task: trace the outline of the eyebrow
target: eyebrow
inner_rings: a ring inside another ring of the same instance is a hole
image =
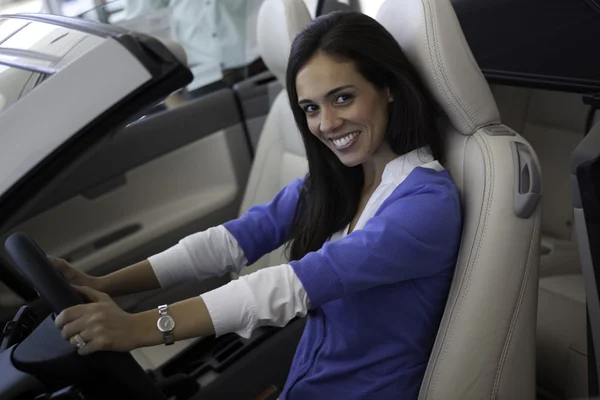
[[[328,97],[343,90],[350,88],[355,88],[355,86],[353,85],[344,85],[346,86],[341,86],[333,89],[326,93],[327,94],[323,97]],[[312,102],[308,99],[301,99],[303,100],[299,100],[298,103],[299,105]]]

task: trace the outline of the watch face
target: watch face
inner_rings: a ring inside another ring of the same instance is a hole
[[[157,325],[158,329],[162,332],[173,330],[175,323],[174,319],[170,316],[162,316],[157,320]]]

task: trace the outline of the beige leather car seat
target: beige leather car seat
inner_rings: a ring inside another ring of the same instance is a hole
[[[253,205],[268,202],[285,186],[294,179],[304,176],[308,170],[304,147],[287,98],[287,93],[285,89],[279,92],[272,105],[261,133],[240,212],[241,215]],[[291,0],[265,0],[259,10],[257,30],[259,48],[262,58],[269,69],[285,88],[285,76],[291,45],[295,37],[312,19],[303,1]],[[285,259],[281,248],[263,257],[250,267],[243,270],[244,275],[263,267],[281,264]]]
[[[419,397],[428,400],[501,399],[535,399],[535,339],[541,207],[541,178],[538,160],[531,146],[518,134],[502,124],[493,96],[471,53],[449,0],[386,0],[376,16],[398,41],[441,107],[439,126],[447,136],[445,164],[461,191],[464,211],[463,236],[456,271],[447,305]]]

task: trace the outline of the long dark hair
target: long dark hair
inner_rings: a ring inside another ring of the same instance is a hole
[[[318,51],[339,59],[352,61],[360,74],[378,89],[389,88],[394,100],[389,105],[389,119],[385,139],[395,154],[401,155],[427,145],[435,159],[441,160],[442,147],[441,138],[435,126],[435,108],[415,70],[406,57],[398,43],[386,29],[373,19],[363,14],[350,11],[338,11],[319,17],[309,24],[297,36],[292,45],[286,76],[286,87],[295,120],[303,139],[307,155],[309,171],[304,183],[289,234],[288,255],[291,260],[298,260],[309,252],[318,250],[332,234],[348,225],[357,212],[364,179],[362,166],[346,167],[330,149],[311,133],[308,127],[305,113],[297,103],[296,77],[299,71]]]

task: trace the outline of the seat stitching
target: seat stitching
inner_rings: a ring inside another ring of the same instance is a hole
[[[499,363],[491,398],[493,399],[497,396],[503,376],[504,367],[508,354],[509,349],[521,309],[527,286],[529,283],[529,278],[534,260],[535,250],[536,247],[534,242],[539,239],[540,223],[539,225],[540,213],[537,212],[534,234],[530,243],[530,248],[527,265],[526,266],[519,295],[511,321]]]
[[[475,233],[475,240],[467,258],[467,266],[463,277],[457,290],[458,294],[451,307],[450,314],[447,327],[443,335],[438,356],[434,361],[433,370],[427,382],[427,390],[434,396],[437,388],[429,386],[434,378],[438,378],[441,372],[437,366],[446,356],[448,338],[452,336],[457,324],[456,320],[459,318],[466,294],[469,290],[473,273],[474,266],[478,261],[482,242],[487,230],[487,222],[489,218],[490,210],[490,206],[493,196],[493,184],[491,188],[483,192],[482,210]],[[488,162],[492,158],[490,150],[485,141],[481,140],[479,131],[472,136],[482,155],[485,171],[485,177],[484,188],[489,186],[486,183],[495,181],[495,173],[493,169],[493,163]]]
[[[456,90],[452,82],[448,77],[447,71],[441,59],[441,52],[437,37],[438,32],[437,25],[432,20],[431,15],[435,13],[435,8],[431,8],[431,2],[427,1],[427,6],[429,13],[425,13],[426,20],[426,37],[434,42],[434,46],[427,46],[431,49],[433,48],[436,54],[436,58],[432,56],[433,65],[437,66],[437,70],[434,66],[434,71],[440,80],[442,80],[441,87],[446,95],[446,99],[450,101],[450,106],[456,110],[457,114],[470,129],[472,129],[472,125],[477,125],[477,123],[470,111],[463,102],[461,97],[456,94]],[[427,28],[431,25],[433,29],[433,37],[430,38],[431,31]],[[459,108],[456,103],[460,104]]]

